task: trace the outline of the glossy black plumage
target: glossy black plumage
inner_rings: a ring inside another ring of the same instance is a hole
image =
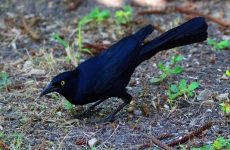
[[[41,95],[56,91],[62,95],[73,104],[78,105],[82,105],[98,101],[83,114],[87,113],[97,105],[111,97],[116,97],[121,98],[124,102],[121,106],[105,119],[104,121],[111,121],[116,113],[131,101],[132,97],[126,91],[126,87],[136,67],[142,62],[150,58],[160,51],[169,49],[171,48],[185,45],[204,41],[207,37],[207,25],[203,17],[197,17],[175,28],[168,31],[157,38],[147,43],[143,44],[143,42],[148,35],[152,33],[153,29],[152,25],[147,25],[134,34],[122,39],[105,51],[87,60],[79,65],[75,70],[62,73],[53,78],[49,86],[43,91]]]

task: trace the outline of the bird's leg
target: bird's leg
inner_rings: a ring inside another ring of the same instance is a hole
[[[74,116],[74,118],[77,118],[86,117],[90,115],[92,110],[98,105],[107,99],[103,99],[101,100],[100,100],[95,103],[89,107],[81,113],[77,115]]]
[[[109,122],[113,122],[114,120],[115,115],[123,108],[127,105],[129,104],[125,102],[122,104],[108,116],[107,117],[102,119],[95,123]]]
[[[108,116],[105,118],[104,118],[101,120],[94,122],[96,123],[111,122],[115,121],[114,120],[115,115],[123,108],[127,105],[129,104],[132,99],[132,96],[129,94],[125,92],[122,96],[121,98],[124,100],[124,103],[122,104]]]

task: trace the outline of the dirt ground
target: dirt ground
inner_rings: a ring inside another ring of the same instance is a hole
[[[95,138],[99,141],[93,148],[100,149],[160,149],[151,142],[151,135],[157,136],[167,134],[173,135],[161,141],[166,143],[175,140],[200,127],[210,120],[214,122],[211,128],[204,131],[200,136],[188,141],[183,145],[197,147],[211,142],[218,137],[223,136],[230,139],[230,132],[229,121],[226,122],[219,105],[223,101],[217,98],[220,94],[230,93],[230,79],[224,79],[223,75],[227,69],[230,69],[230,49],[222,50],[216,50],[205,42],[182,47],[167,51],[161,52],[139,66],[133,75],[128,88],[129,93],[134,97],[132,104],[133,112],[126,111],[130,106],[124,109],[117,115],[114,123],[94,125],[90,121],[96,118],[103,118],[119,105],[122,101],[113,97],[97,107],[95,114],[91,117],[80,120],[72,117],[84,108],[78,106],[73,110],[66,110],[64,106],[65,98],[55,93],[39,98],[40,91],[46,86],[53,76],[66,70],[74,69],[73,65],[64,60],[66,55],[64,48],[51,38],[52,33],[60,33],[64,38],[68,38],[76,29],[79,19],[96,6],[102,9],[108,9],[112,12],[118,9],[106,6],[102,3],[88,0],[84,1],[76,8],[72,8],[69,1],[55,0],[51,1],[45,0],[0,0],[0,69],[8,73],[11,83],[6,90],[0,91],[0,147],[4,145],[13,149],[72,149],[91,149],[86,142]],[[134,10],[132,23],[125,26],[117,26],[112,19],[96,26],[89,24],[83,30],[83,41],[90,43],[102,42],[113,43],[128,34],[149,23],[165,31],[186,21],[189,16],[175,11],[142,15],[137,12],[152,8],[133,4],[130,0],[125,3],[132,5]],[[176,108],[172,110],[167,107],[169,103],[165,103],[167,86],[181,79],[185,79],[189,81],[199,81],[200,86],[196,91],[195,97],[188,98],[182,97],[176,100]],[[153,84],[149,83],[150,78],[159,76],[159,70],[155,65],[160,62],[168,62],[170,57],[180,53],[185,58],[180,64],[185,68],[181,74],[169,77],[166,81],[160,84]],[[194,1],[193,3],[197,10],[220,19],[230,21],[230,0],[211,0],[209,1]],[[230,40],[230,30],[207,19],[209,38],[218,40],[225,39]],[[197,96],[206,89],[211,92],[207,99],[197,100]],[[166,4],[172,6],[179,6],[184,4],[188,1],[171,1]],[[31,37],[31,33],[25,28],[31,25],[32,30],[40,37]],[[152,34],[151,39],[162,33],[159,29]],[[81,61],[87,59],[91,55],[84,54]],[[180,150],[179,146],[173,147]]]

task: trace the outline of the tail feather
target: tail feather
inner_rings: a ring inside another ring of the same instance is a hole
[[[203,17],[196,17],[185,23],[179,26],[168,31],[157,38],[147,43],[142,46],[140,51],[138,63],[142,63],[141,62],[150,58],[154,55],[160,51],[173,48],[175,47],[182,46],[194,43],[201,42],[207,39],[207,27],[208,27]]]

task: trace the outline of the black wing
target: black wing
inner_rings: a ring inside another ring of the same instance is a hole
[[[152,33],[153,29],[152,25],[148,25],[141,29],[133,35],[126,37],[122,39],[118,42],[116,43],[107,50],[104,52],[88,60],[81,64],[78,68],[82,74],[81,76],[83,76],[84,80],[88,80],[88,81],[81,84],[85,84],[80,87],[84,86],[87,93],[103,92],[110,88],[112,84],[112,83],[116,81],[129,67],[133,62],[139,54],[139,49],[141,45],[141,44],[148,35]]]

